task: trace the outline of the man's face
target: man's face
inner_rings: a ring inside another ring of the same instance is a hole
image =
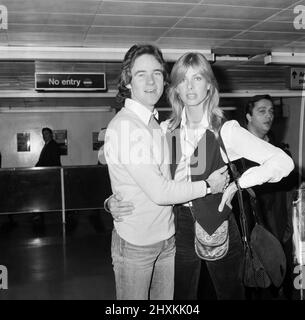
[[[52,137],[52,134],[47,130],[46,130],[42,132],[43,138],[43,140],[46,142],[44,143],[49,143],[47,142],[51,141]]]
[[[266,99],[262,99],[254,103],[254,107],[252,111],[252,115],[248,114],[247,115],[247,119],[249,123],[250,126],[257,132],[263,135],[267,134],[271,128],[273,122],[274,116],[274,109],[273,105],[271,101]]]
[[[161,96],[163,92],[164,88],[163,67],[157,60],[154,56],[147,54],[143,54],[136,59],[131,69],[131,74],[132,80],[127,86],[131,91],[131,98],[136,101],[149,108],[149,109],[153,109],[155,104],[157,103]]]

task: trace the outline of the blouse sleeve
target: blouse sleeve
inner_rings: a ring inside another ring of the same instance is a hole
[[[249,169],[243,173],[239,180],[240,185],[242,188],[246,188],[262,184],[268,182],[278,182],[284,177],[285,177],[293,170],[294,166],[293,160],[282,150],[259,138],[254,135],[247,130],[241,127],[237,121],[233,120],[225,123],[221,130],[221,135],[229,157],[231,161],[241,158],[245,158],[252,161],[256,162],[258,165]],[[222,156],[227,163],[226,157],[222,151]]]

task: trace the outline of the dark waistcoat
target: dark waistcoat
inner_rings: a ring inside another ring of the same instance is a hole
[[[214,134],[210,130],[206,130],[206,132],[201,139],[191,158],[191,181],[197,181],[206,180],[212,172],[224,166],[225,164],[221,156],[219,144]],[[197,221],[210,235],[214,233],[219,226],[226,220],[231,212],[230,208],[226,204],[222,213],[218,212],[218,207],[222,198],[222,193],[217,194],[211,194],[204,197],[193,200],[192,201],[193,206],[192,211]],[[167,140],[170,148],[172,162],[171,165],[171,173],[173,179],[179,162],[181,158],[180,129],[179,127],[172,132],[167,132]]]

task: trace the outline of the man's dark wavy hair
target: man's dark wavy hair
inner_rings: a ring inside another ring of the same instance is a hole
[[[53,134],[52,128],[51,130],[49,127],[45,127],[42,129],[42,133],[45,131],[49,132],[52,136]]]
[[[131,70],[133,66],[136,59],[144,54],[148,54],[154,56],[158,62],[162,65],[164,80],[165,84],[167,84],[168,78],[168,74],[167,70],[166,63],[160,50],[156,46],[148,44],[144,44],[140,45],[136,44],[137,45],[132,46],[125,55],[122,65],[121,73],[118,84],[118,93],[116,99],[118,103],[123,104],[126,98],[131,98],[131,91],[126,86],[130,83],[132,78],[131,74]]]
[[[271,101],[272,105],[273,103],[273,101],[270,95],[256,95],[249,99],[246,106],[245,115],[248,114],[252,115],[253,110],[256,102],[264,99],[267,100]]]

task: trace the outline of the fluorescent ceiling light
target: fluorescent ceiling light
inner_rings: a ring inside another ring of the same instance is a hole
[[[249,60],[248,56],[240,56],[224,55],[216,55],[216,62],[219,61],[230,61],[235,62],[233,61],[240,62],[244,62]]]
[[[305,65],[305,53],[284,52],[283,52],[273,52],[264,57],[264,63],[267,64],[271,64],[290,65]]]
[[[96,98],[102,97],[103,98],[112,98],[116,96],[117,94],[117,90],[109,90],[106,92],[68,92],[70,91],[64,92],[38,92],[34,90],[0,90],[0,98],[85,98],[89,97]]]
[[[52,60],[63,61],[122,61],[129,48],[107,48],[63,47],[30,47],[32,46],[16,47],[0,46],[0,60],[45,60],[52,61]],[[196,50],[166,49],[161,49],[166,61],[176,61],[183,53],[190,51],[194,51],[202,53],[209,61],[214,61],[214,54],[209,50]]]
[[[203,54],[208,61],[213,62],[215,61],[215,57],[214,53],[210,52],[212,51],[208,49],[203,50],[195,49],[166,49],[161,48],[161,50],[163,54],[164,59],[167,61],[174,62],[184,54],[188,52],[195,52]]]
[[[121,48],[96,48],[64,47],[33,47],[29,46],[19,47],[8,47],[4,46],[0,48],[0,60],[46,60],[53,61],[51,60],[68,61],[121,61],[126,53],[127,49]]]
[[[94,112],[110,112],[112,111],[112,107],[108,106],[92,107],[85,108],[81,107],[62,107],[58,106],[56,107],[39,107],[41,108],[33,107],[0,107],[0,114],[3,113],[49,113],[68,112],[70,113],[75,112],[79,113]]]

